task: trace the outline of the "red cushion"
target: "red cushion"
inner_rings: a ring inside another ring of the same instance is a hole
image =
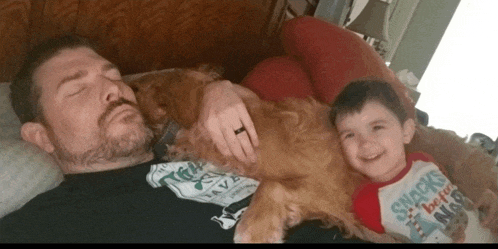
[[[288,97],[304,98],[308,96],[314,96],[310,78],[301,65],[296,59],[291,56],[286,56],[282,57],[276,57],[267,59],[257,65],[244,79],[241,84],[251,89],[261,98],[265,100],[278,101]]]
[[[381,78],[388,82],[392,83],[394,88],[402,99],[409,117],[415,118],[414,102],[410,99],[407,88],[398,80],[393,72],[387,67],[379,54],[367,43],[360,37],[353,32],[313,17],[306,16],[292,19],[284,23],[281,36],[282,42],[289,56],[283,57],[271,58],[262,62],[244,79],[243,84],[252,89],[264,99],[271,100],[280,100],[284,97],[303,97],[311,95],[324,102],[328,103],[332,102],[346,84],[354,80],[366,77],[374,77]]]

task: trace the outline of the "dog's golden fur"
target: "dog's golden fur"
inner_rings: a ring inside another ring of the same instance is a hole
[[[351,211],[351,196],[363,177],[353,171],[344,161],[339,144],[337,134],[327,121],[329,107],[311,98],[305,99],[289,99],[278,103],[263,101],[249,91],[238,87],[241,96],[248,109],[255,126],[260,142],[257,165],[244,165],[234,158],[224,157],[216,149],[203,127],[196,125],[204,86],[215,78],[205,72],[192,70],[177,70],[172,72],[142,77],[131,84],[135,91],[139,105],[143,111],[146,119],[159,133],[170,120],[176,121],[183,129],[178,134],[174,147],[169,149],[179,157],[189,154],[212,163],[224,169],[257,179],[260,184],[236,229],[235,242],[280,242],[284,238],[286,229],[294,226],[305,220],[319,219],[327,226],[339,226],[346,232],[364,239],[379,242],[391,241],[390,237],[372,232],[359,224]]]
[[[494,159],[480,147],[465,142],[465,139],[458,136],[451,131],[418,125],[416,132],[410,144],[406,145],[406,154],[418,151],[423,151],[431,154],[442,170],[447,172],[449,177],[454,185],[458,186],[459,190],[463,192],[466,196],[476,203],[487,188],[498,194],[497,179],[497,174],[492,167],[496,168]]]

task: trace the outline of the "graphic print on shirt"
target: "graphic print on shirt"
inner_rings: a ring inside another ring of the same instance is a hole
[[[224,207],[222,213],[219,217],[213,217],[212,220],[220,224],[223,229],[229,229],[233,227],[240,218],[242,214],[249,204],[251,196],[256,190],[259,182],[253,179],[228,173],[207,170],[214,167],[210,164],[201,162],[182,161],[184,162],[177,162],[163,163],[152,165],[150,171],[147,175],[147,181],[152,187],[156,188],[166,186],[172,190],[179,198],[191,200],[199,202],[216,204]]]
[[[457,189],[435,165],[425,162],[417,162],[419,167],[414,166],[411,170],[402,180],[379,189],[379,198],[381,206],[382,224],[388,233],[395,233],[397,237],[408,239],[415,243],[428,242],[462,242],[475,239],[480,240],[473,230],[480,227],[478,217],[472,207],[472,202]],[[425,164],[422,168],[420,164]]]

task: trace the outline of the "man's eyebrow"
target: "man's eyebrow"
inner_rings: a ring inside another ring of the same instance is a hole
[[[89,73],[85,70],[80,70],[75,73],[71,75],[64,77],[59,83],[57,87],[57,90],[64,84],[73,80],[75,80],[83,77],[87,75]],[[105,63],[101,68],[101,69],[103,72],[108,71],[114,69],[119,70],[117,66],[115,64],[111,63]]]
[[[88,73],[89,72],[84,70],[80,70],[75,73],[65,77],[60,81],[57,87],[57,90],[64,84],[71,81],[81,78],[87,75]]]
[[[115,64],[111,63],[107,63],[103,65],[101,69],[103,71],[108,71],[114,69],[119,70],[117,66]]]

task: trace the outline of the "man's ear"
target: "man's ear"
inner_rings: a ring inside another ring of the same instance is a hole
[[[26,122],[28,123],[23,124],[21,128],[21,136],[23,140],[30,142],[37,145],[39,147],[46,151],[46,152],[51,153],[54,151],[54,147],[48,136],[47,130],[45,126],[44,127],[41,123],[33,122]]]
[[[403,140],[404,144],[409,144],[411,141],[415,133],[416,129],[416,125],[414,120],[410,118],[406,120],[403,126]]]

